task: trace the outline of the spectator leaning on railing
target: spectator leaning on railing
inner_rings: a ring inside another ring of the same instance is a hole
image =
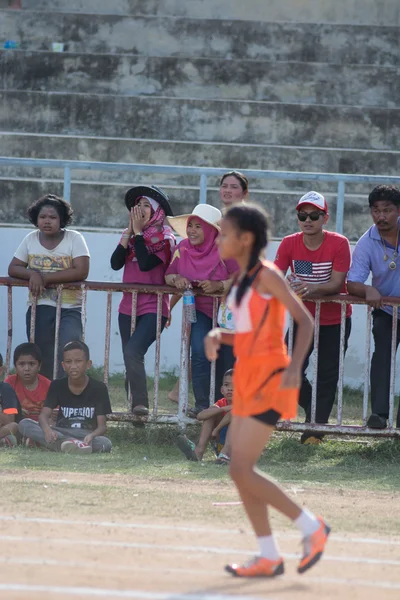
[[[47,194],[32,204],[28,210],[29,221],[37,228],[26,236],[17,249],[8,269],[9,276],[29,281],[29,304],[32,304],[32,297],[36,295],[37,301],[35,332],[35,342],[40,348],[42,356],[41,374],[50,379],[53,378],[54,344],[55,332],[57,291],[53,288],[47,288],[48,284],[58,284],[85,280],[88,276],[90,256],[84,237],[77,231],[66,229],[72,220],[73,210],[66,201],[52,194]],[[61,359],[61,349],[70,341],[82,340],[81,310],[82,298],[80,290],[64,289],[62,293],[61,314],[59,333],[59,359]],[[30,339],[31,305],[26,315],[27,337]],[[56,377],[63,373],[60,360]]]
[[[123,283],[163,285],[165,272],[170,262],[175,245],[175,238],[171,229],[166,222],[166,217],[173,215],[169,202],[168,196],[160,189],[153,186],[139,186],[129,189],[125,196],[125,204],[129,211],[128,226],[124,231],[120,241],[111,258],[111,266],[115,271],[124,268]],[[157,327],[157,294],[138,293],[135,330],[131,335],[132,293],[124,292],[119,308],[119,326],[126,369],[132,395],[132,412],[140,417],[148,414],[148,397],[144,358],[148,349],[156,339]],[[161,328],[164,329],[169,315],[169,296],[164,293],[162,303],[162,321]]]
[[[386,429],[389,412],[389,402],[392,326],[392,307],[383,305],[381,297],[400,297],[400,273],[399,244],[400,218],[400,189],[394,186],[380,185],[373,189],[369,196],[369,205],[374,223],[356,244],[353,254],[351,267],[348,276],[348,293],[364,298],[373,308],[373,333],[375,348],[372,358],[370,375],[371,387],[371,401],[372,413],[367,422],[368,427],[379,429]],[[372,276],[372,285],[364,284],[371,272]],[[400,340],[400,326],[397,330],[396,349]],[[396,427],[400,428],[400,408],[399,408]]]
[[[327,201],[320,193],[310,191],[301,198],[296,207],[300,232],[285,237],[278,248],[275,263],[285,274],[290,267],[291,272],[288,279],[293,290],[302,298],[311,314],[315,317],[315,303],[306,301],[310,298],[346,292],[345,280],[350,264],[350,248],[348,239],[342,235],[324,230],[324,226],[329,218]],[[341,306],[337,303],[321,303],[319,341],[317,388],[316,423],[327,423],[334,403],[339,374]],[[305,374],[313,348],[312,346],[303,365],[303,380],[300,392],[299,404],[306,411],[306,422],[311,422],[311,407],[312,387]],[[319,443],[324,436],[305,431],[301,437],[301,443]],[[351,329],[351,305],[347,305],[346,313],[345,336],[345,352]],[[294,325],[294,340],[298,328]]]
[[[174,254],[170,265],[166,272],[166,284],[174,286],[181,291],[195,287],[207,294],[224,293],[229,286],[231,274],[238,268],[234,261],[230,261],[226,264],[220,258],[216,243],[216,239],[220,230],[218,224],[222,217],[221,212],[215,207],[204,204],[198,204],[194,209],[192,213],[170,218],[169,222],[180,237],[184,238],[179,244]],[[196,296],[195,302],[197,321],[192,324],[191,333],[192,382],[195,399],[195,408],[188,411],[191,417],[196,417],[199,412],[210,406],[210,363],[206,358],[203,344],[204,338],[212,328],[213,314],[213,298],[203,296]],[[221,388],[225,362],[222,351],[217,362],[216,391]]]

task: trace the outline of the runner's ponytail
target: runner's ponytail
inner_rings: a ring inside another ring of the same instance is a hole
[[[236,295],[236,301],[239,306],[253,279],[252,276],[252,271],[260,259],[261,253],[268,243],[268,234],[269,228],[267,215],[263,209],[253,204],[245,203],[247,204],[235,205],[226,212],[225,218],[231,220],[240,232],[251,232],[254,236],[254,241],[245,274],[238,287]]]

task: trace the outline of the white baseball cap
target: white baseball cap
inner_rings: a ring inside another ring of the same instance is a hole
[[[309,204],[324,212],[328,215],[328,206],[325,198],[319,193],[314,191],[310,191],[303,195],[297,203],[296,210],[300,210],[302,205]]]

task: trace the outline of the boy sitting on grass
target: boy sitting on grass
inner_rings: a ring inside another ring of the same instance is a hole
[[[39,424],[31,419],[23,419],[19,425],[19,430],[22,435],[53,451],[60,451],[65,453],[88,454],[95,452],[110,452],[112,445],[110,440],[104,436],[106,429],[106,415],[112,412],[106,385],[88,376],[86,372],[92,365],[87,345],[79,341],[74,341],[66,344],[63,350],[63,360],[62,365],[67,377],[55,380],[51,382],[47,397],[39,417]],[[51,421],[52,411],[59,406],[56,425],[52,426]]]
[[[18,426],[16,420],[20,414],[20,406],[16,395],[12,387],[8,383],[0,382],[0,447],[12,447],[17,445],[17,440],[15,436],[18,431]],[[3,359],[0,353],[0,375],[3,375]]]
[[[178,436],[177,440],[177,444],[188,460],[195,461],[201,461],[205,452],[208,443],[213,436],[220,444],[219,453],[216,460],[216,464],[227,464],[230,460],[230,448],[229,431],[228,426],[231,420],[231,415],[233,391],[233,370],[231,369],[224,374],[223,383],[221,390],[223,397],[219,400],[211,407],[203,410],[197,415],[197,420],[202,421],[200,437],[197,446],[184,435]]]
[[[11,385],[16,394],[20,404],[23,417],[32,419],[37,422],[42,408],[46,399],[51,381],[39,373],[42,360],[40,348],[34,343],[24,343],[17,346],[14,352],[14,365],[16,370],[16,374],[8,376],[5,382]]]

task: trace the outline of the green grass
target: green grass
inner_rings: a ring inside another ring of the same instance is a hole
[[[44,450],[19,448],[0,451],[0,471],[24,469],[85,472],[90,473],[117,473],[134,475],[148,479],[157,478],[180,480],[228,480],[227,468],[214,464],[214,457],[210,449],[202,464],[188,462],[176,448],[175,441],[178,430],[173,426],[147,425],[141,428],[128,424],[111,423],[108,434],[114,444],[111,455],[94,455],[83,458],[52,453]],[[299,442],[299,434],[276,433],[260,460],[260,467],[280,481],[375,490],[400,490],[400,440],[383,440],[339,439],[332,437],[319,446],[302,446]],[[344,388],[344,422],[352,423],[359,422],[362,409],[362,391]],[[127,411],[127,406],[123,373],[110,375],[109,383],[110,395],[114,411]],[[167,395],[176,381],[176,375],[172,373],[163,373],[160,379],[159,413],[177,413],[177,405],[168,400]],[[195,439],[200,428],[192,425],[187,431],[190,438]],[[92,369],[90,375],[102,379],[102,369]],[[153,382],[150,377],[147,381],[151,399]]]
[[[155,426],[148,425],[144,428],[137,428],[130,425],[110,425],[109,436],[113,442],[113,452],[108,455],[94,455],[87,457],[79,457],[58,454],[39,449],[26,449],[22,447],[0,451],[0,471],[25,469],[43,471],[51,470],[96,473],[122,473],[148,479],[195,480],[228,480],[227,468],[214,464],[214,457],[210,449],[202,464],[187,462],[175,445],[176,429],[172,426]],[[348,441],[332,439],[319,446],[300,446],[298,434],[282,434],[276,433],[259,462],[261,468],[282,482],[296,482],[305,484],[375,490],[400,490],[400,443],[392,440],[378,441]],[[197,428],[192,427],[187,430],[190,437],[195,437]]]

